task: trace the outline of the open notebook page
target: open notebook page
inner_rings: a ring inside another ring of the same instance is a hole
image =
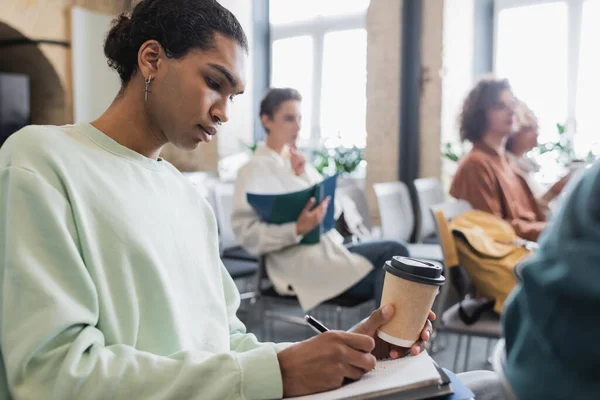
[[[441,383],[441,377],[435,366],[434,362],[425,350],[417,356],[410,356],[394,360],[388,360],[378,361],[375,370],[366,374],[359,380],[332,391],[307,396],[297,397],[296,400],[300,399],[305,400],[331,400],[344,399],[358,397],[372,393],[390,391],[397,388],[399,392],[406,390],[414,389],[427,386],[434,384]]]

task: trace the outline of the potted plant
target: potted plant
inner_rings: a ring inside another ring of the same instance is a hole
[[[343,176],[348,176],[355,172],[359,166],[365,164],[364,157],[364,150],[356,146],[351,147],[339,147],[327,149],[325,148],[313,151],[312,158],[312,165],[322,174],[336,172]]]

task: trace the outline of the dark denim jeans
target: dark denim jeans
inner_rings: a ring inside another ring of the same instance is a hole
[[[375,298],[377,306],[379,306],[383,287],[385,272],[383,269],[385,262],[395,256],[409,256],[407,248],[403,243],[395,241],[382,240],[380,241],[366,242],[348,247],[349,251],[360,255],[368,259],[372,264],[374,269],[358,283],[342,294],[345,296],[349,296],[366,300]]]

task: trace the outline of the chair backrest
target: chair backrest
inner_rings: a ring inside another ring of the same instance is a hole
[[[215,204],[215,211],[219,232],[219,240],[221,250],[237,246],[238,244],[233,231],[231,223],[231,215],[233,211],[233,204],[234,184],[232,183],[219,182],[214,186]]]
[[[348,196],[354,203],[358,211],[362,218],[364,226],[369,230],[372,230],[373,226],[372,220],[369,211],[366,195],[363,189],[359,187],[357,183],[351,180],[343,179],[345,180],[338,180],[338,186],[335,191],[342,196]]]
[[[419,207],[419,220],[416,238],[417,242],[422,242],[425,238],[433,236],[436,234],[436,228],[434,220],[430,211],[430,208],[444,202],[444,190],[442,184],[437,178],[432,177],[430,178],[421,178],[414,181]]]
[[[377,183],[373,185],[377,200],[381,221],[382,236],[384,239],[409,241],[413,233],[414,229],[415,219],[409,190],[405,183],[398,181],[396,182]]]
[[[463,200],[458,200],[452,199],[444,202],[431,208],[430,213],[434,222],[441,245],[444,258],[444,274],[446,281],[440,290],[435,306],[434,312],[439,315],[462,299],[465,293],[459,293],[455,286],[454,280],[459,273],[462,280],[469,280],[468,276],[459,265],[458,255],[453,235],[449,227],[448,222],[463,213],[472,209],[469,203]],[[465,282],[466,286],[471,282]]]
[[[219,180],[214,173],[206,172],[184,172],[182,174],[193,182],[198,192],[206,199],[213,210],[216,214],[215,207],[215,201],[214,188],[219,182]]]

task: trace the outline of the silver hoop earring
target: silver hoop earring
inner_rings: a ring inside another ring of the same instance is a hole
[[[152,92],[149,89],[149,88],[152,78],[150,73],[147,79],[145,79],[145,87],[144,91],[145,95],[144,96],[144,100],[147,101],[148,99],[148,94]]]

